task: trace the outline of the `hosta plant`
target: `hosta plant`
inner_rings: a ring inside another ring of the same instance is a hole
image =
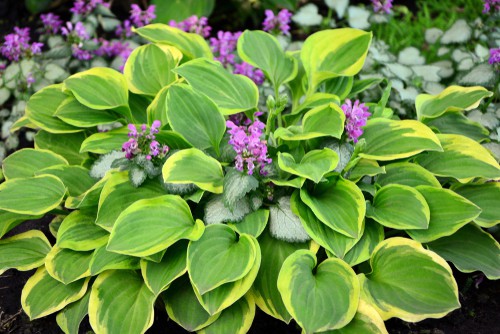
[[[157,23],[135,30],[139,35],[153,42],[133,50],[122,73],[109,68],[95,68],[70,76],[61,84],[48,86],[32,96],[26,108],[27,125],[38,128],[34,149],[19,150],[4,160],[0,199],[0,269],[36,270],[23,289],[21,303],[31,320],[57,312],[57,322],[65,333],[77,333],[81,319],[88,314],[95,333],[143,333],[152,325],[155,310],[163,308],[171,319],[189,331],[204,333],[247,333],[257,308],[287,323],[293,320],[307,333],[386,333],[384,320],[395,317],[411,322],[440,317],[459,307],[457,286],[448,261],[462,272],[482,271],[490,280],[500,278],[500,246],[486,230],[499,223],[500,165],[476,139],[486,129],[464,121],[462,111],[473,108],[492,93],[481,87],[450,87],[438,95],[420,95],[415,102],[419,120],[398,120],[386,105],[389,89],[380,101],[358,101],[351,98],[374,83],[354,78],[363,66],[372,34],[356,29],[324,30],[308,37],[301,51],[285,53],[274,36],[261,31],[245,31],[238,39],[238,55],[246,62],[262,70],[275,93],[262,97],[252,79],[227,72],[214,58],[209,47],[200,36]],[[3,236],[17,224],[44,216],[54,217],[49,227],[53,238],[35,230],[8,237]],[[123,126],[101,133],[96,126],[118,122]],[[267,108],[258,109],[259,99],[267,100]]]

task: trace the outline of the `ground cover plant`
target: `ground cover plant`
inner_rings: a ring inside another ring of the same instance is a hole
[[[267,32],[246,30],[238,37],[234,65],[243,62],[261,71],[270,84],[270,90],[259,89],[254,80],[228,71],[206,41],[200,35],[163,24],[154,24],[134,29],[138,35],[152,42],[134,49],[121,72],[101,66],[77,73],[58,84],[48,86],[33,94],[26,107],[25,125],[39,130],[35,137],[35,148],[18,150],[3,161],[2,172],[5,180],[0,186],[0,235],[27,220],[55,214],[50,229],[57,241],[53,244],[39,231],[30,231],[0,240],[0,272],[12,268],[20,270],[38,269],[24,287],[20,303],[32,320],[57,312],[57,323],[67,333],[77,333],[82,318],[87,315],[95,333],[143,333],[152,325],[155,308],[165,308],[170,318],[187,330],[208,333],[247,333],[257,308],[284,322],[294,321],[307,333],[386,333],[384,321],[394,317],[413,322],[441,317],[459,307],[457,286],[447,260],[462,272],[482,271],[488,279],[500,278],[500,245],[487,231],[499,223],[500,167],[489,151],[480,145],[477,137],[486,131],[481,125],[460,122],[463,112],[475,108],[493,94],[484,88],[451,86],[438,95],[420,94],[416,99],[417,120],[400,120],[387,105],[390,86],[378,101],[356,100],[357,95],[381,80],[375,79],[357,80],[372,40],[371,33],[349,28],[323,30],[308,37],[299,51],[285,52],[276,38]],[[121,125],[106,132],[98,128],[117,122]]]

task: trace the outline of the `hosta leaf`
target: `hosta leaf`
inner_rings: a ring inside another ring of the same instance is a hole
[[[294,192],[291,199],[291,205],[293,213],[300,217],[301,222],[308,235],[321,246],[337,256],[337,257],[342,259],[345,255],[358,241],[358,239],[351,238],[337,232],[316,218],[311,209],[300,200],[298,192]]]
[[[122,172],[112,174],[104,185],[100,194],[97,218],[95,223],[106,230],[111,231],[115,222],[120,214],[133,203],[139,200],[157,197],[166,193],[156,180],[149,180],[143,184],[140,188],[136,188],[130,183],[129,178],[126,172]]]
[[[27,215],[10,212],[4,210],[0,210],[0,238],[4,236],[9,231],[23,222],[27,220],[32,220],[41,218],[42,215]]]
[[[300,249],[308,249],[308,243],[291,243],[272,238],[268,232],[264,232],[259,239],[259,243],[262,254],[262,262],[257,276],[254,282],[251,292],[255,299],[257,306],[267,314],[283,321],[289,323],[292,317],[287,311],[277,287],[277,279],[283,263],[288,256]]]
[[[35,148],[38,149],[49,150],[64,157],[70,165],[81,165],[90,156],[86,153],[80,153],[80,147],[82,143],[86,138],[85,134],[81,132],[75,133],[57,134],[53,134],[44,130],[40,130],[35,136]]]
[[[114,271],[108,271],[99,275],[92,287],[89,304],[89,319],[93,330],[99,333],[145,333],[148,328],[153,324],[154,318],[154,312],[153,307],[155,299],[154,295],[147,287],[140,276],[133,271],[123,270],[118,270]]]
[[[0,252],[2,255],[0,259],[0,275],[8,269],[13,268],[18,270],[25,271],[33,269],[43,265],[46,255],[50,252],[51,246],[49,242],[43,233],[37,230],[33,230],[0,240]]]
[[[68,162],[63,157],[48,150],[37,150],[29,148],[24,148],[13,153],[3,160],[2,165],[3,174],[6,180],[17,178],[26,178],[35,176],[35,172],[45,168],[57,165],[68,165]]]
[[[286,124],[291,125],[295,124],[301,119],[301,115],[305,113],[313,108],[327,105],[331,103],[338,105],[340,105],[340,100],[337,95],[327,93],[317,92],[305,98],[303,102],[295,108],[293,108],[291,114],[287,114],[283,115],[283,120],[284,118]]]
[[[366,208],[364,197],[360,189],[352,182],[339,177],[340,178],[328,178],[328,182],[323,182],[319,184],[311,191],[302,188],[300,192],[300,198],[314,213],[318,219],[332,229],[351,238],[356,238],[360,235]]]
[[[235,232],[228,226],[216,224],[208,226],[199,240],[190,242],[188,249],[188,258],[187,263],[189,276],[197,291],[202,295],[220,286],[225,283],[237,281],[245,276],[251,269],[254,263],[257,251],[253,242],[251,236],[243,234],[238,238]]]
[[[135,49],[130,55],[126,63],[123,71],[129,87],[129,90],[134,93],[155,96],[164,87],[174,82],[177,78],[176,74],[172,70],[179,64],[182,55],[178,49],[166,45],[158,44],[146,44]]]
[[[384,226],[397,229],[427,229],[429,225],[430,215],[430,210],[424,196],[412,187],[395,184],[390,184],[379,189],[376,193],[372,204],[368,205],[366,215]]]
[[[333,103],[317,107],[312,109],[306,113],[302,121],[302,125],[295,126],[291,126],[287,128],[278,128],[273,135],[284,140],[306,140],[324,136],[339,138],[341,137],[344,130],[345,115],[340,107]]]
[[[100,110],[112,109],[118,112],[132,121],[131,113],[128,104],[128,94],[127,83],[124,75],[115,70],[108,68],[95,67],[85,71],[72,75],[64,81],[64,87],[70,90],[78,101],[82,104],[90,108]]]
[[[262,70],[276,88],[285,83],[293,79],[297,74],[297,64],[293,58],[286,56],[282,49],[280,44],[276,38],[270,34],[263,31],[255,31],[245,30],[239,38],[237,47],[238,53],[242,60]]]
[[[372,272],[368,274],[359,274],[362,290],[362,297],[374,307],[384,320],[395,317],[411,322],[415,322],[430,317],[437,318],[442,317],[460,306],[458,299],[458,289],[450,267],[446,262],[434,252],[424,249],[420,243],[404,238],[397,237],[384,240],[375,249],[370,260]]]
[[[244,172],[238,170],[234,168],[229,169],[224,177],[224,181],[223,186],[224,192],[222,194],[225,206],[231,211],[235,204],[237,202],[245,196],[249,192],[257,189],[259,185],[259,181],[255,177]]]
[[[423,167],[438,176],[443,176],[454,177],[460,181],[464,181],[476,177],[482,177],[490,179],[495,178],[500,178],[500,166],[489,152],[478,143],[471,139],[461,135],[447,134],[437,134],[443,148],[443,152],[427,152],[417,157],[416,162]]]
[[[163,178],[165,182],[176,184],[194,184],[204,190],[216,193],[222,193],[224,177],[221,164],[216,160],[197,149],[193,148],[179,151],[171,155],[167,160],[162,169]]]
[[[252,297],[247,295],[240,299],[228,308],[222,311],[220,315],[216,321],[198,332],[200,334],[221,334],[225,333],[244,334],[248,332],[252,324],[255,314],[255,303]]]
[[[234,229],[240,234],[245,233],[253,236],[257,238],[261,235],[267,225],[269,217],[269,210],[264,209],[260,209],[249,214],[245,216],[241,222],[237,223],[228,223],[228,225]]]
[[[177,20],[177,21],[185,19],[192,15],[195,15],[199,17],[205,16],[206,17],[210,16],[215,6],[215,0],[178,0],[165,2],[160,0],[153,0],[150,2],[156,6],[156,10],[155,12],[157,16],[154,22],[160,22],[167,23],[171,20]]]
[[[344,100],[348,96],[351,91],[353,84],[353,76],[341,76],[329,79],[324,82],[325,92],[336,95],[338,96],[340,100]]]
[[[258,100],[258,91],[257,87],[253,81],[247,77],[242,75],[234,75],[228,72],[220,63],[206,59],[200,58],[188,62],[175,69],[174,72],[182,76],[196,91],[204,94],[214,101],[224,115],[229,115],[241,112],[257,110]]]
[[[322,332],[322,334],[388,334],[388,333],[383,320],[377,312],[371,305],[360,299],[359,301],[358,308],[354,317],[350,323],[344,327],[339,329],[330,331]]]
[[[344,29],[324,30],[313,34],[307,38],[302,48],[301,57],[309,82],[308,95],[314,92],[318,86],[320,82],[326,79],[341,76],[354,76],[360,71],[364,63],[373,34],[359,30],[350,28],[342,28]]]
[[[81,210],[77,210],[70,213],[62,222],[58,230],[57,241],[56,245],[62,248],[66,248],[78,251],[84,251],[93,250],[106,244],[109,236],[108,232],[95,224],[95,215]]]
[[[54,116],[58,108],[68,96],[62,90],[62,84],[55,85],[51,85],[40,90],[31,96],[26,107],[26,115],[30,122],[42,129],[51,133],[70,133],[82,131],[83,130],[66,123]]]
[[[423,195],[430,209],[430,221],[427,229],[411,230],[406,231],[412,239],[421,242],[429,242],[435,240],[444,236],[448,236],[454,233],[463,226],[476,218],[480,214],[481,209],[468,200],[452,191],[447,189],[436,188],[428,186],[418,186],[416,189]]]
[[[196,295],[187,276],[186,275],[174,281],[166,292],[161,295],[166,307],[167,313],[170,318],[185,329],[190,332],[199,330],[213,323],[220,315],[220,313],[211,315],[204,309],[198,300]]]
[[[356,164],[350,171],[349,175],[349,179],[355,182],[365,176],[374,176],[386,173],[385,166],[380,166],[377,161],[373,160],[364,159],[360,159]],[[341,172],[342,170],[338,171]]]
[[[148,287],[155,295],[159,295],[163,291],[167,289],[174,280],[186,273],[187,269],[187,248],[188,244],[187,241],[180,241],[167,248],[167,249],[162,259],[159,263],[142,259],[141,262],[141,271],[145,282]]]
[[[114,173],[115,172],[110,172],[105,174],[103,178],[97,182],[90,188],[85,192],[75,197],[69,196],[66,200],[65,207],[71,209],[75,209],[79,208],[81,209],[86,208],[90,208],[94,207],[98,205],[99,201],[100,194],[104,186]]]
[[[300,162],[296,162],[294,158],[291,154],[284,152],[285,153],[278,152],[278,164],[281,170],[302,177],[309,179],[318,184],[326,173],[334,170],[339,160],[336,152],[328,148],[325,148],[321,150],[312,150],[303,156]]]
[[[278,279],[278,288],[287,309],[301,327],[308,333],[318,332],[345,327],[353,318],[357,310],[360,293],[360,286],[353,270],[344,262],[338,259],[331,258],[324,261],[316,267],[317,261],[315,254],[308,250],[299,250],[287,258],[283,264]]]
[[[121,150],[123,143],[128,140],[128,135],[129,129],[125,126],[105,132],[101,132],[95,133],[86,138],[82,143],[80,148],[80,152],[90,152],[100,154],[105,154],[115,150]]]
[[[500,223],[500,183],[496,182],[490,182],[488,183],[475,185],[471,184],[466,185],[453,189],[456,193],[464,197],[478,206],[481,210],[480,215],[473,220],[479,225],[487,228],[492,227]]]
[[[58,246],[54,246],[45,259],[45,266],[48,272],[52,277],[65,284],[68,284],[76,281],[82,278],[91,276],[89,268],[93,253],[92,251],[88,252],[72,251],[74,250],[59,248]]]
[[[57,314],[56,319],[58,325],[65,334],[78,334],[79,330],[80,324],[83,319],[88,313],[88,307],[90,295],[90,291],[86,291],[88,292],[79,300],[65,307],[62,311]]]
[[[99,110],[88,107],[80,103],[73,96],[68,96],[58,107],[54,115],[55,116],[64,122],[70,125],[81,128],[86,128],[93,127],[98,125],[114,123],[121,117],[111,110]]]
[[[128,256],[111,252],[106,250],[106,246],[102,246],[94,251],[92,259],[90,263],[90,270],[92,277],[106,270],[117,269],[139,269],[140,267],[139,262],[140,258]]]
[[[215,103],[206,96],[194,90],[188,86],[178,84],[170,87],[168,91],[167,100],[168,107],[167,112],[169,123],[173,130],[179,133],[190,143],[194,146],[200,149],[214,148],[218,153],[220,143],[226,129],[225,121],[223,116]]]
[[[435,118],[447,112],[453,112],[473,109],[477,107],[483,98],[489,97],[493,94],[484,88],[479,86],[471,87],[450,86],[437,95],[420,94],[415,101],[418,119],[429,118]]]
[[[440,188],[441,185],[434,175],[419,165],[413,163],[403,162],[392,163],[385,166],[386,173],[378,175],[376,179],[377,184],[384,186],[390,184],[396,184],[405,185],[411,187],[415,187],[421,185],[425,185]]]
[[[441,133],[446,134],[458,134],[463,135],[479,142],[489,139],[489,131],[477,122],[472,121],[467,117],[460,113],[454,112],[449,112],[451,113],[446,113],[434,119],[424,120],[424,123],[430,127],[436,129]]]
[[[370,219],[365,219],[365,226],[363,234],[357,243],[347,253],[343,258],[344,261],[348,263],[352,267],[369,259],[372,253],[375,248],[380,242],[384,240],[384,230],[383,226],[374,221]]]
[[[204,225],[200,220],[194,221],[188,204],[180,197],[176,195],[165,195],[163,196],[140,200],[134,203],[124,210],[117,218],[112,230],[107,246],[107,250],[118,253],[133,256],[142,257],[155,254],[165,249],[181,239],[198,240],[203,233],[204,229]]]
[[[366,140],[366,146],[359,156],[363,158],[383,161],[400,159],[412,156],[423,151],[431,150],[432,151],[442,151],[440,141],[430,128],[419,122],[414,120],[392,120],[377,118],[368,120],[367,124],[364,128],[364,134],[360,137]]]
[[[89,170],[83,167],[79,166],[57,165],[55,166],[47,167],[37,171],[35,173],[36,176],[43,175],[53,175],[60,179],[64,184],[67,188],[69,196],[77,196],[83,193],[89,189],[94,185],[96,181],[89,175]]]
[[[38,268],[34,275],[28,280],[23,288],[21,296],[21,304],[24,310],[31,320],[39,318],[56,312],[62,309],[67,305],[78,300],[83,297],[87,289],[89,278],[80,280],[66,285],[55,279],[50,276],[44,266]]]
[[[213,59],[213,55],[208,44],[201,35],[193,33],[188,33],[176,28],[163,24],[149,24],[149,25],[135,29],[134,31],[140,36],[145,38],[150,41],[155,43],[159,42],[171,45],[177,48],[189,59],[204,58]]]
[[[460,271],[466,273],[473,272],[478,270],[483,272],[489,280],[500,279],[500,245],[491,235],[473,224],[468,224],[452,235],[440,239],[427,244],[427,246],[448,261],[452,262]]]
[[[63,183],[57,178],[51,175],[13,179],[0,184],[0,210],[4,210],[15,213],[31,215],[43,214],[59,206],[66,193],[66,189]]]

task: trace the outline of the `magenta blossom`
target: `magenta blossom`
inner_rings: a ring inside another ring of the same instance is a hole
[[[156,18],[155,11],[155,5],[150,5],[147,9],[143,11],[137,4],[132,4],[131,7],[130,13],[131,13],[130,17],[130,21],[137,27],[141,27],[146,25]]]
[[[237,154],[235,161],[235,168],[239,171],[246,171],[248,175],[252,175],[256,169],[258,171],[264,176],[266,173],[263,168],[266,165],[271,163],[273,161],[267,155],[267,146],[266,142],[263,138],[263,130],[266,125],[257,119],[250,126],[237,125],[229,120],[226,123],[230,137],[229,143],[233,148]],[[260,113],[256,113],[257,117]]]
[[[483,14],[484,13],[488,13],[493,8],[494,11],[500,11],[500,0],[484,0]]]
[[[229,65],[234,65],[235,61],[235,54],[233,53],[236,49],[238,39],[242,32],[237,32],[233,33],[229,32],[219,31],[216,38],[210,38],[210,45],[213,52],[215,56],[214,59],[220,61],[223,66],[226,67]]]
[[[122,37],[122,38],[126,37],[127,38],[132,36],[133,34],[132,29],[132,25],[130,21],[131,20],[124,20],[122,24],[118,25],[116,29],[115,28],[115,33],[118,37]]]
[[[490,51],[489,64],[497,66],[498,65],[500,65],[500,48],[491,48]]]
[[[233,73],[235,74],[239,74],[244,75],[248,77],[256,83],[254,84],[261,85],[264,81],[264,73],[259,69],[255,68],[251,65],[245,62],[240,63],[242,64],[234,64],[234,69]]]
[[[393,0],[371,0],[372,2],[373,9],[375,13],[384,12],[387,14],[390,14],[392,6],[393,6],[392,3]]]
[[[263,22],[263,30],[269,32],[280,32],[286,35],[290,35],[290,21],[293,14],[286,9],[282,9],[276,16],[272,10],[265,10],[266,19]]]
[[[177,22],[173,20],[170,21],[169,24],[171,26],[187,32],[195,33],[202,36],[202,37],[207,38],[210,34],[212,28],[208,25],[208,21],[207,17],[200,17],[199,19],[197,15],[193,15],[183,21]]]
[[[161,126],[161,122],[159,120],[155,120],[152,124],[148,132],[148,127],[145,123],[141,125],[141,132],[138,132],[138,130],[134,124],[128,124],[129,133],[128,134],[129,138],[122,146],[122,151],[125,152],[125,157],[130,160],[140,154],[145,154],[146,160],[152,160],[156,158],[163,158],[169,153],[169,147],[165,145],[161,145],[156,139],[155,134],[159,133],[159,130]]]
[[[59,31],[62,25],[62,21],[61,21],[59,16],[52,13],[48,13],[46,14],[41,14],[40,17],[45,29],[46,33],[51,34],[57,34]]]
[[[80,15],[87,15],[94,11],[95,8],[99,5],[101,5],[107,8],[109,8],[110,4],[105,2],[102,0],[77,0],[73,3],[73,7],[70,10],[72,13]]]
[[[0,53],[6,58],[11,61],[18,61],[24,57],[30,57],[41,53],[41,48],[43,47],[43,43],[36,42],[32,44],[30,44],[29,28],[22,28],[14,27],[14,33],[9,34],[4,37],[4,42],[2,46],[0,46]]]
[[[353,105],[351,99],[346,99],[344,104],[341,107],[346,117],[345,124],[345,129],[349,137],[354,143],[358,143],[358,139],[363,133],[362,127],[366,125],[367,118],[372,114],[368,112],[369,108],[363,103],[360,104],[360,100],[356,100]]]

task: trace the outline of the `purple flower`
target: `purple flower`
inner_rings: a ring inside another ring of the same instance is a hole
[[[129,132],[128,135],[129,139],[122,145],[122,151],[126,153],[126,158],[130,160],[140,153],[144,153],[147,160],[151,160],[155,157],[162,158],[169,153],[169,148],[166,144],[162,146],[156,139],[155,136],[159,131],[161,124],[160,120],[155,120],[152,124],[148,131],[148,127],[145,123],[141,125],[141,132],[138,132],[137,127],[133,124],[128,125]]]
[[[373,9],[375,13],[378,13],[382,11],[386,13],[386,14],[390,14],[392,6],[393,6],[392,3],[393,0],[371,0],[372,2]]]
[[[240,74],[244,75],[248,77],[256,83],[254,84],[261,85],[264,81],[264,73],[259,69],[255,68],[251,65],[245,62],[240,63],[242,64],[235,64],[233,73],[236,74]]]
[[[280,32],[286,35],[290,35],[290,21],[293,14],[286,9],[282,9],[276,16],[272,10],[266,10],[265,13],[266,17],[263,23],[263,30],[269,32]]]
[[[122,25],[118,25],[118,26],[115,31],[115,34],[119,37],[131,37],[133,34],[132,30],[132,26],[130,20],[124,20]]]
[[[489,64],[493,65],[500,64],[500,48],[491,48],[490,51]]]
[[[5,57],[11,61],[17,62],[23,57],[30,57],[37,54],[41,54],[41,48],[43,47],[43,43],[36,42],[32,44],[30,44],[29,28],[22,28],[14,27],[14,33],[9,34],[4,37],[4,44],[0,48],[0,53]]]
[[[369,108],[363,103],[360,104],[360,100],[356,100],[353,105],[351,99],[346,99],[344,104],[341,107],[346,117],[345,124],[345,128],[347,132],[350,139],[355,143],[357,143],[359,137],[363,134],[363,130],[360,128],[366,125],[367,118],[372,114],[368,112]]]
[[[88,2],[85,0],[76,0],[73,5],[73,6],[70,10],[71,12],[75,14],[84,15],[84,16],[89,14],[99,5],[103,5],[104,7],[109,8],[109,3],[106,3],[102,0],[89,0]]]
[[[130,138],[129,140],[125,142],[122,146],[122,151],[125,152],[126,152],[125,157],[130,160],[131,159],[138,153],[138,143],[136,139],[134,138]]]
[[[93,58],[93,56],[92,52],[81,48],[81,47],[75,44],[73,44],[71,48],[72,48],[72,54],[76,59],[81,60],[89,60]]]
[[[219,31],[216,38],[210,38],[210,45],[213,52],[215,56],[214,59],[220,61],[224,67],[227,67],[229,64],[234,65],[235,60],[235,56],[233,52],[236,50],[237,42],[241,32],[237,32],[233,33],[229,32]]]
[[[131,12],[130,18],[131,22],[137,27],[141,27],[146,25],[156,18],[155,11],[155,5],[151,5],[144,11],[142,11],[140,7],[136,4],[132,4],[131,7],[130,14]]]
[[[90,37],[86,30],[84,26],[81,22],[77,22],[74,26],[71,22],[66,22],[66,26],[62,27],[61,30],[62,35],[69,36],[67,37],[72,36],[77,38],[80,40],[88,40]]]
[[[36,81],[36,80],[31,72],[26,76],[26,83],[28,88],[30,88]]]
[[[173,20],[169,21],[169,25],[184,31],[198,34],[205,38],[209,36],[212,28],[208,25],[208,21],[207,17],[203,17],[199,18],[195,15],[177,23],[177,22]]]
[[[484,0],[484,4],[483,13],[487,13],[492,9],[490,8],[494,8],[494,11],[500,11],[500,0]]]
[[[62,21],[61,21],[59,16],[52,13],[48,13],[46,14],[42,14],[40,17],[45,29],[46,33],[51,34],[57,34],[62,25]]]
[[[256,169],[259,173],[265,176],[264,166],[271,163],[272,161],[267,155],[267,145],[265,140],[261,138],[263,134],[263,130],[266,125],[257,119],[255,121],[250,125],[248,127],[234,124],[232,121],[228,120],[226,124],[229,129],[228,132],[230,135],[229,143],[233,148],[237,154],[235,161],[235,168],[240,171],[246,170],[248,175],[252,175]]]

